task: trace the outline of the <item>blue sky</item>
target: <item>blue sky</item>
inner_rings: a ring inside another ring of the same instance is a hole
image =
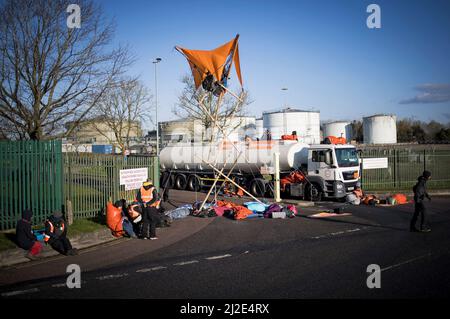
[[[254,102],[248,108],[249,115],[260,116],[263,111],[280,109],[284,103],[296,108],[320,110],[322,120],[351,120],[378,113],[393,113],[400,117],[411,117],[427,121],[432,119],[447,123],[450,119],[450,1],[359,0],[309,1],[265,1],[261,0],[221,1],[147,1],[130,0],[126,1],[101,1],[107,16],[115,18],[117,24],[116,43],[129,44],[138,59],[130,73],[140,75],[147,86],[154,92],[154,67],[151,61],[158,56],[163,60],[158,66],[159,121],[175,119],[172,110],[182,89],[180,78],[189,72],[188,64],[182,55],[172,48],[177,45],[191,49],[212,49],[230,40],[239,32],[241,65],[245,89],[249,91]],[[367,6],[376,2],[381,8],[381,29],[370,29],[366,26]]]

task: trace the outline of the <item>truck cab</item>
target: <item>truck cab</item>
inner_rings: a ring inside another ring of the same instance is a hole
[[[307,172],[308,181],[314,186],[316,193],[320,193],[319,197],[332,198],[342,198],[353,191],[356,184],[360,176],[360,167],[358,155],[356,148],[352,145],[341,145],[322,144],[318,145],[311,145],[308,150],[307,165],[303,164],[302,169]]]

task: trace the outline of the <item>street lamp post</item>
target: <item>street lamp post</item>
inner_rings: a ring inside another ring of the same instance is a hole
[[[157,64],[163,59],[159,58],[156,58],[152,63],[154,64],[155,68],[155,100],[156,108],[155,112],[156,122],[156,155],[159,156],[159,134],[158,115],[158,100],[157,81]]]
[[[156,58],[152,63],[154,64],[155,68],[155,114],[156,120],[155,118],[156,126],[156,155],[157,165],[155,165],[154,170],[156,178],[155,177],[154,184],[158,190],[159,188],[159,138],[159,134],[158,113],[158,101],[157,80],[157,64],[163,59],[159,58]]]
[[[284,108],[288,107],[287,106],[287,103],[286,92],[284,95]],[[284,87],[280,89],[283,91],[287,91],[289,89],[285,87]]]

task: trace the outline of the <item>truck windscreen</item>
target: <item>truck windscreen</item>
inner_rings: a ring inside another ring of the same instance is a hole
[[[345,148],[341,149],[335,149],[336,153],[336,156],[339,167],[352,167],[359,166],[359,163],[356,149],[352,148]]]

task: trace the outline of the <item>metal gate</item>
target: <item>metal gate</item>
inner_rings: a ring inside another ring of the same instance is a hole
[[[21,218],[21,214],[24,209],[31,209],[34,214],[33,220],[36,224],[42,222],[55,210],[63,210],[62,196],[63,192],[62,185],[62,160],[61,141],[0,141],[0,230],[15,228],[16,222]]]
[[[108,200],[115,201],[121,199],[125,199],[131,201],[135,198],[136,190],[126,191],[124,185],[119,185],[119,173],[121,169],[148,168],[148,176],[153,180],[156,187],[158,188],[159,182],[159,166],[157,157],[144,156],[140,157],[134,156],[125,157],[122,155],[110,155],[86,153],[64,153],[63,159],[64,163],[64,199],[71,201],[74,219],[96,217],[104,208]]]

